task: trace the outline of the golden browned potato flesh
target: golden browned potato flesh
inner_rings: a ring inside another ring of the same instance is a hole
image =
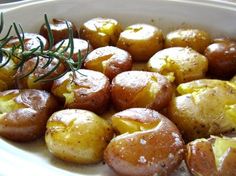
[[[121,26],[116,19],[106,18],[97,17],[99,18],[94,18],[90,20],[89,20],[82,25],[79,32],[81,38],[85,40],[89,41],[90,44],[95,48],[111,45],[114,46],[116,45],[117,41],[122,30]]]
[[[164,39],[163,38],[163,34],[161,30],[154,26],[146,24],[133,24],[135,25],[128,26],[120,35],[119,39],[117,43],[117,47],[121,48],[129,52],[131,55],[134,61],[138,61],[144,62],[149,60],[155,53],[163,48]]]
[[[61,74],[65,71],[65,67],[61,62],[58,66],[59,61],[56,59],[55,58],[51,60],[51,61],[46,68],[44,66],[48,63],[49,59],[48,58],[40,57],[39,58],[36,57],[32,58],[26,62],[25,62],[23,67],[21,71],[21,68],[18,69],[16,75],[16,83],[18,88],[23,89],[28,89],[26,88],[33,89],[40,89],[50,91],[53,81],[45,81],[47,82],[35,81],[41,76],[42,76],[50,71],[56,67],[57,67],[51,74],[45,77],[45,79],[49,79],[57,76]],[[38,67],[32,73],[27,76],[22,78],[22,76],[23,76],[31,72],[35,67],[36,66]]]
[[[54,43],[52,44],[55,44],[59,42],[64,39],[67,39],[69,36],[69,31],[68,27],[69,26],[70,27],[72,28],[73,36],[74,38],[78,37],[78,32],[75,25],[70,21],[66,20],[58,19],[53,19],[51,23],[49,24],[51,29],[54,40]],[[49,41],[48,31],[46,25],[47,24],[43,24],[40,29],[39,34],[43,36]],[[67,25],[68,24],[68,26]]]
[[[177,84],[194,80],[204,78],[208,68],[208,62],[206,57],[193,50],[190,48],[176,47],[172,47],[174,48],[169,48],[162,50],[158,52],[148,61],[147,66],[147,70],[154,72],[157,72],[161,74],[166,76],[171,82],[175,82]]]
[[[159,175],[164,176],[169,175],[178,167],[184,156],[184,143],[180,134],[176,126],[164,116],[153,110],[145,108],[132,108],[117,113],[112,116],[112,126],[119,134],[109,143],[104,153],[105,162],[116,172],[120,175],[129,176],[142,176]]]
[[[131,70],[132,66],[132,59],[130,54],[124,50],[111,46],[107,46],[105,47],[97,48],[88,55],[84,62],[84,66],[85,68],[101,72],[103,73],[111,80],[118,74],[125,71]]]
[[[166,48],[173,47],[190,47],[200,53],[203,53],[207,46],[210,45],[211,41],[211,39],[210,35],[206,32],[202,30],[196,29],[177,29],[179,30],[172,31],[167,34],[165,40],[165,46]]]
[[[44,134],[46,127],[46,123],[51,114],[58,109],[58,104],[54,96],[49,93],[45,91],[30,89],[26,89],[24,90],[9,90],[0,92],[0,136],[1,136],[14,141],[24,142],[31,141],[38,138]]]
[[[93,50],[92,46],[85,40],[77,38],[73,38],[73,45],[74,49],[73,47],[72,57],[75,62],[77,62],[80,56],[81,61],[83,61],[83,60],[87,55],[88,54]],[[67,48],[69,43],[69,39],[64,39],[66,40],[63,40],[57,43],[54,47],[54,48],[58,48],[60,45],[61,49],[58,51],[63,50]],[[70,46],[66,51],[65,55],[68,56],[70,55],[71,50]],[[80,51],[80,55],[79,53]]]
[[[113,79],[112,84],[111,91],[112,99],[114,107],[118,110],[123,110],[134,107],[144,107],[159,110],[163,108],[168,104],[172,97],[173,89],[171,83],[163,76],[158,73],[142,71],[128,71],[119,74]]]
[[[1,67],[0,70],[0,91],[2,91],[14,88],[15,84],[14,77],[16,72],[15,67],[16,66],[13,60],[11,59],[13,58],[8,58],[7,56],[3,55],[2,58],[2,63],[1,61],[0,66],[4,65],[4,67]]]
[[[219,134],[235,130],[236,126],[236,88],[235,84],[228,81],[215,80],[211,79],[204,79],[200,80],[196,80],[191,82],[180,84],[177,88],[178,96],[172,99],[172,100],[168,106],[168,117],[176,124],[186,140],[191,140],[203,137],[208,137],[213,134]]]
[[[226,136],[220,137],[212,136],[211,138],[207,139],[198,139],[189,143],[187,146],[187,153],[186,162],[189,168],[193,175],[197,175],[208,176],[210,175],[215,176],[235,176],[236,174],[236,142],[236,138],[232,137],[224,137]]]
[[[47,129],[45,137],[46,143],[49,150],[52,154],[61,159],[67,161],[74,162],[80,164],[91,164],[96,163],[101,161],[103,157],[103,153],[107,145],[113,136],[113,130],[110,124],[105,120],[98,116],[92,112],[86,110],[74,109],[69,109],[56,112],[51,116],[47,123]]]
[[[209,64],[209,73],[216,77],[221,78],[230,78],[236,74],[236,42],[228,40],[229,41],[225,40],[227,41],[214,43],[208,46],[205,51],[205,56],[207,57]]]
[[[110,83],[108,78],[102,73],[92,70],[80,69],[79,72],[72,73],[72,71],[67,73],[61,78],[54,81],[53,85],[51,90],[54,95],[66,101],[65,102],[64,107],[67,108],[77,108],[89,110],[96,113],[101,113],[105,111],[107,107],[109,102],[110,92]]]

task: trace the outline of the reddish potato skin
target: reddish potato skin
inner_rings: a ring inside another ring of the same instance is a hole
[[[33,33],[24,33],[24,49],[26,50],[30,50],[36,48],[40,46],[40,43],[37,37],[39,37],[44,45],[44,49],[47,50],[49,45],[49,44],[46,38],[43,36],[39,34]],[[5,47],[11,47],[15,45],[16,46],[20,45],[20,43],[18,37],[15,37],[9,41]],[[22,33],[21,36],[23,36]]]
[[[219,176],[216,166],[215,162],[215,158],[213,152],[212,145],[209,141],[205,140],[203,141],[196,141],[190,142],[187,146],[187,151],[186,162],[188,167],[193,174],[193,175],[210,176]]]
[[[229,148],[224,156],[224,158],[223,158],[221,167],[219,169],[220,176],[236,176],[236,166],[235,168],[236,164],[235,165],[236,161],[236,149],[234,148]]]
[[[116,47],[111,46],[107,46],[105,47],[101,47],[96,49],[90,53],[89,54],[85,60],[84,63],[85,68],[93,70],[100,71],[95,68],[93,63],[96,62],[101,62],[102,58],[107,57],[109,58],[105,61],[107,62],[102,71],[107,77],[111,80],[117,75],[122,72],[127,71],[132,69],[132,59],[130,54],[124,50],[120,49]]]
[[[73,39],[74,49],[72,57],[75,62],[79,61],[78,60],[78,52],[80,51],[82,59],[83,57],[83,60],[85,56],[90,53],[93,49],[93,47],[85,40],[77,38],[75,38]],[[63,45],[61,46],[63,49],[67,47],[68,45],[69,39],[65,39]],[[61,41],[57,43],[54,47],[54,49],[59,47],[60,45],[63,41]],[[67,57],[70,53],[70,48],[66,51],[65,55],[67,55]]]
[[[66,23],[66,21],[71,28],[72,26],[73,36],[74,37],[78,37],[78,32],[75,26],[72,22],[65,20],[58,19],[53,19],[51,24],[50,22],[50,26],[52,33],[52,34],[54,38],[54,43],[52,44],[55,44],[64,39],[67,39],[69,35],[68,28]],[[40,29],[39,34],[43,36],[48,40],[49,40],[47,28],[45,24],[43,24]]]
[[[209,64],[209,73],[220,78],[230,78],[234,75],[236,74],[236,42],[228,40],[222,40],[224,41],[219,41],[221,42],[214,43],[208,46],[205,51],[205,56],[207,57]]]
[[[51,114],[55,111],[59,109],[59,105],[55,97],[51,94],[45,91],[38,90],[32,89],[19,90],[15,89],[16,90],[9,90],[2,92],[0,92],[0,96],[2,96],[14,93],[15,94],[19,94],[13,101],[24,104],[26,108],[23,108],[7,113],[0,118],[0,135],[8,139],[19,142],[26,142],[34,140],[44,135],[46,128],[46,123]]]
[[[54,67],[58,64],[58,60],[57,59],[53,59],[53,60],[46,68],[42,68],[47,62],[48,59],[46,58],[40,57],[38,66],[33,73],[29,76],[22,78],[23,79],[18,79],[19,77],[28,73],[33,69],[37,61],[37,58],[35,57],[25,62],[22,70],[18,69],[16,75],[16,84],[19,89],[40,89],[50,91],[53,81],[41,82],[32,83],[34,82],[33,81],[44,74],[48,73]],[[64,65],[62,64],[60,64],[56,70],[45,79],[55,77],[60,74],[64,72],[66,69]],[[31,80],[31,84],[27,81]]]
[[[159,87],[159,91],[156,93],[154,101],[144,106],[143,107],[150,108],[156,110],[160,110],[166,106],[167,106],[172,97],[173,93],[173,87],[169,81],[162,75],[158,73],[153,72],[139,71],[128,71],[117,75],[112,81],[111,91],[111,95],[114,106],[117,110],[122,110],[134,107],[142,107],[142,106],[138,105],[136,101],[135,100],[135,96],[143,90],[151,79],[156,79]]]
[[[75,96],[74,101],[64,105],[67,108],[77,108],[89,110],[96,113],[100,114],[104,112],[107,108],[109,102],[110,96],[110,83],[108,78],[103,74],[99,72],[91,70],[81,69],[74,76],[72,72],[69,72],[59,79],[55,80],[52,87],[51,91],[55,96],[61,96],[62,99],[62,94],[58,95],[57,95],[56,90],[60,88],[64,82],[68,81],[79,87],[72,90],[71,92],[73,92]]]
[[[153,128],[146,131],[140,131],[130,134],[126,133],[120,136],[115,137],[108,145],[104,153],[105,162],[116,172],[120,175],[129,176],[148,176],[156,174],[162,176],[169,175],[178,167],[184,156],[184,143],[182,139],[181,135],[175,125],[165,117],[157,112],[153,110],[142,108],[132,108],[123,111],[116,114],[112,117],[127,119],[132,120],[143,123],[149,123],[155,121],[159,122],[157,126]],[[141,142],[144,141],[145,143]]]

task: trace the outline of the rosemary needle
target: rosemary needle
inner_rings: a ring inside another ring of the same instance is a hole
[[[37,38],[40,44],[39,46],[30,50],[26,50],[24,46],[25,39],[24,36],[24,32],[23,28],[15,23],[12,24],[9,28],[6,35],[0,39],[0,68],[6,66],[9,61],[13,56],[20,60],[16,65],[15,69],[19,69],[22,70],[25,63],[31,59],[35,57],[40,58],[38,57],[43,57],[49,59],[42,68],[44,69],[49,66],[53,59],[57,59],[58,63],[53,68],[36,79],[34,82],[41,81],[51,81],[59,78],[66,74],[67,71],[77,72],[81,68],[83,60],[84,60],[88,53],[84,56],[82,56],[80,50],[78,53],[78,61],[74,61],[72,58],[74,49],[73,36],[73,32],[72,27],[67,24],[68,31],[69,35],[68,39],[69,41],[66,47],[63,47],[64,41],[57,47],[53,49],[54,38],[50,26],[47,15],[44,15],[45,23],[47,28],[49,39],[49,50],[44,50],[45,46],[41,39],[38,36]],[[66,71],[54,77],[48,77],[61,65],[59,64],[63,64],[67,67]],[[10,47],[6,47],[9,42],[13,37],[11,34],[12,30],[13,29],[20,44]],[[36,64],[29,72],[19,77],[19,79],[23,78],[33,73],[37,68],[38,64]],[[1,35],[4,27],[4,22],[3,13],[1,13],[0,20],[0,33]],[[8,58],[3,63],[3,57],[5,56]],[[69,54],[66,53],[69,48]]]

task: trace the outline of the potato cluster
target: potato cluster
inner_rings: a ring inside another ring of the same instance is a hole
[[[63,63],[59,63],[56,58],[34,57],[24,63],[23,67],[17,70],[13,69],[21,59],[13,56],[0,70],[0,136],[17,142],[28,142],[44,136],[47,148],[54,156],[62,160],[79,164],[93,164],[103,161],[119,175],[130,176],[170,175],[179,167],[181,162],[185,162],[190,172],[194,175],[213,175],[222,176],[235,175],[236,161],[236,141],[234,132],[236,127],[236,42],[228,38],[213,39],[206,31],[194,28],[173,30],[165,35],[160,28],[150,24],[141,23],[133,24],[125,28],[115,19],[107,18],[94,18],[83,23],[78,30],[76,24],[66,20],[54,19],[50,26],[54,40],[54,52],[59,45],[67,58],[70,54],[75,62],[81,62],[82,67],[75,74]],[[44,23],[37,34],[25,33],[24,50],[29,50],[39,46],[38,36],[42,40],[46,51],[48,47],[48,32]],[[64,73],[61,77],[53,81],[43,82],[37,82],[38,78],[54,68],[56,68],[47,78],[52,78]],[[68,26],[72,26],[74,48],[73,52],[67,47],[68,41]],[[12,38],[6,47],[10,48],[19,44],[18,38]],[[6,61],[8,56],[3,56],[2,60]],[[107,117],[108,111],[113,113]],[[34,72],[28,74],[34,67]],[[27,76],[20,80],[23,75]]]

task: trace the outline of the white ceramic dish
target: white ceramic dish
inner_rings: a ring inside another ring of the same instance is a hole
[[[101,16],[114,18],[121,22],[124,26],[138,22],[150,23],[155,25],[167,32],[174,28],[182,26],[190,26],[205,29],[215,37],[220,36],[225,36],[236,37],[236,4],[228,2],[216,1],[207,1],[173,0],[85,0],[54,0],[42,1],[29,0],[16,3],[0,5],[0,10],[4,12],[6,30],[11,22],[16,22],[22,25],[25,31],[30,32],[38,32],[40,26],[43,22],[43,16],[46,12],[49,18],[57,17],[71,20],[78,26],[83,22],[91,18]],[[39,140],[28,144],[19,144],[10,142],[0,138],[0,176],[13,176],[17,175],[32,176],[51,176],[55,175],[60,176],[80,176],[84,175],[111,176],[115,175],[106,165],[102,164],[87,166],[74,165],[60,161],[50,155],[45,146],[43,140]]]

